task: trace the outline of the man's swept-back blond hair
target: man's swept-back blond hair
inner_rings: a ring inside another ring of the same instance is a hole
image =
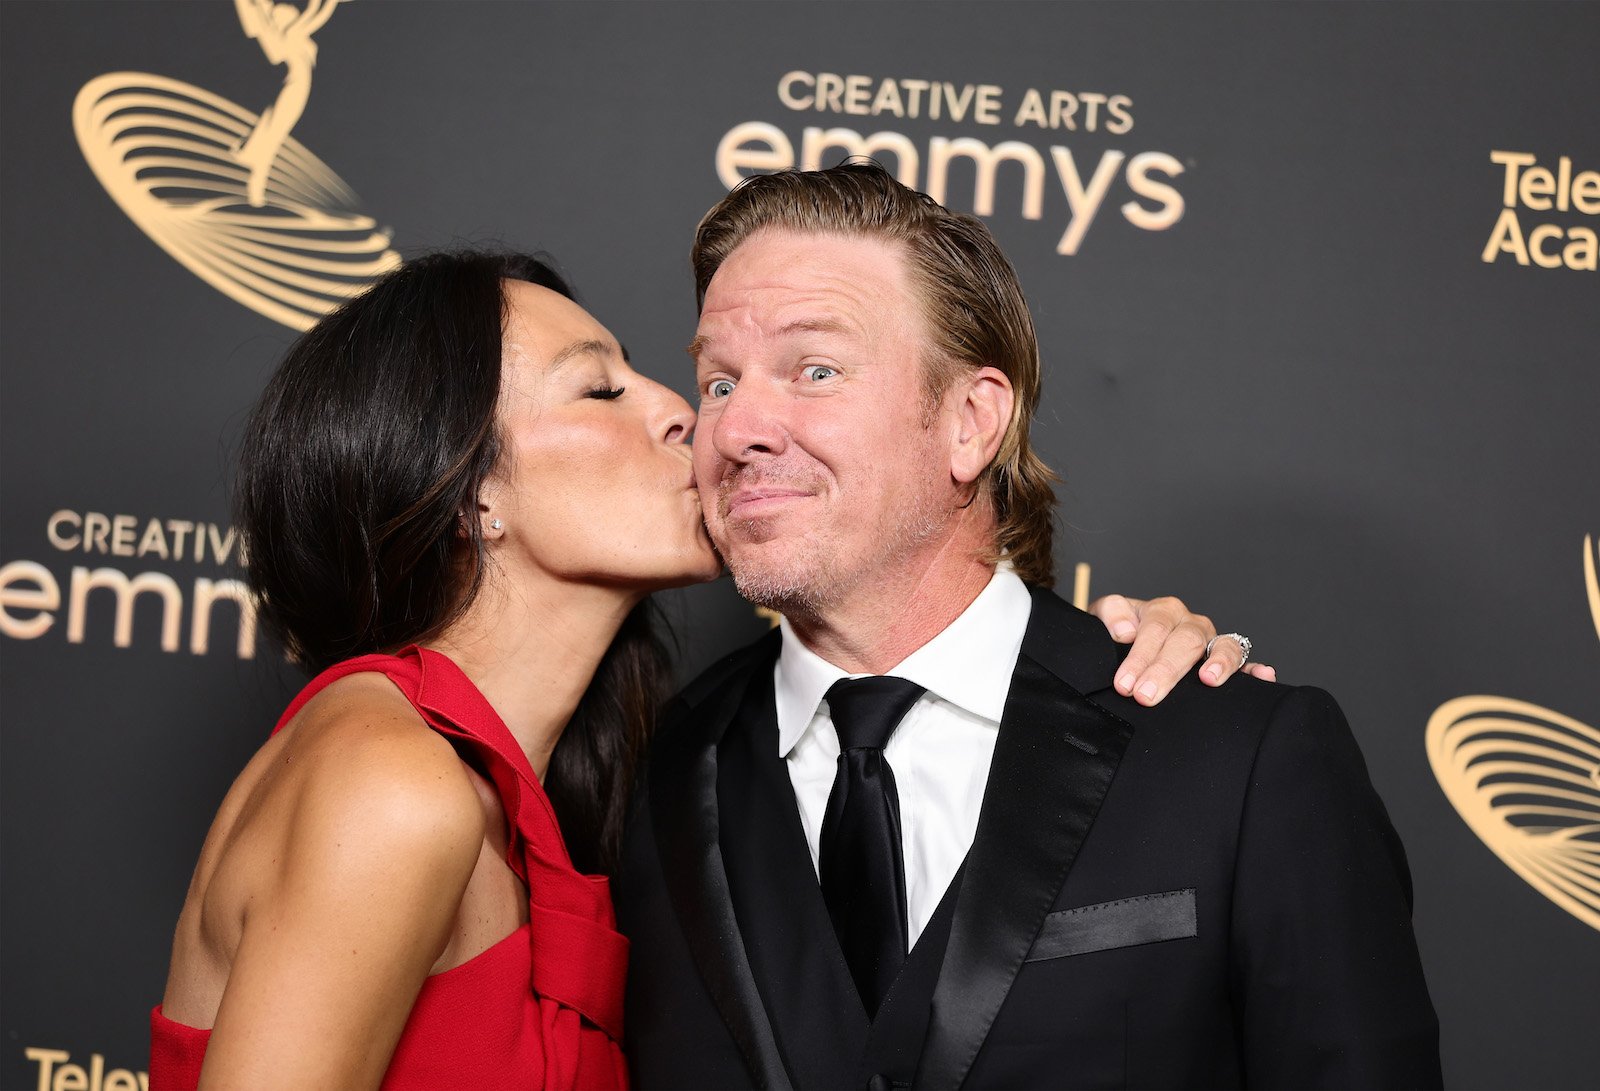
[[[974,216],[953,213],[925,195],[907,188],[874,162],[851,162],[824,171],[787,171],[747,178],[706,214],[697,231],[691,255],[700,307],[716,270],[742,242],[762,229],[881,238],[904,246],[913,283],[918,289],[931,339],[923,376],[933,405],[965,367],[992,366],[1008,376],[1015,394],[1014,408],[999,451],[980,479],[979,488],[993,506],[997,524],[994,558],[1004,554],[1024,580],[1046,587],[1053,586],[1053,473],[1030,447],[1029,430],[1040,397],[1041,369],[1033,322],[1014,270],[985,225]]]

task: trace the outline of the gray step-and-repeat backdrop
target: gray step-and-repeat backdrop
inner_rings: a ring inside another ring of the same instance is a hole
[[[684,346],[695,324],[686,250],[698,216],[742,174],[869,153],[951,206],[985,215],[1019,268],[1039,323],[1048,372],[1039,442],[1061,470],[1063,588],[1085,594],[1178,592],[1225,627],[1246,630],[1287,680],[1324,684],[1342,700],[1412,859],[1419,936],[1442,1026],[1447,1080],[1469,1088],[1600,1085],[1600,484],[1600,275],[1600,6],[1588,4],[425,3],[211,1],[0,4],[0,307],[4,376],[0,466],[0,713],[4,716],[0,1086],[107,1091],[142,1086],[148,1009],[160,997],[172,928],[203,833],[224,791],[297,685],[294,671],[255,638],[228,514],[229,462],[242,415],[297,329],[405,254],[466,241],[548,249],[646,372],[692,394]],[[689,671],[765,626],[725,583],[669,596]]]

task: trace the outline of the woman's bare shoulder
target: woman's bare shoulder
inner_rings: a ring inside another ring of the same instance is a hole
[[[166,1001],[180,1020],[208,1026],[250,921],[271,921],[291,934],[303,926],[325,931],[332,915],[371,918],[403,932],[436,933],[438,913],[451,913],[466,887],[485,834],[485,812],[468,770],[447,740],[431,729],[392,684],[381,675],[353,675],[327,686],[257,753],[232,787],[206,840],[178,926]],[[436,884],[420,893],[418,883]]]
[[[381,674],[361,674],[337,680],[312,699],[282,733],[288,735],[275,759],[283,782],[281,802],[291,815],[290,847],[303,850],[337,848],[350,839],[377,852],[476,854],[483,832],[483,810],[467,768],[447,739],[431,729],[405,697]]]

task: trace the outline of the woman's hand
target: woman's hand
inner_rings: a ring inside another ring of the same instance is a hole
[[[1256,679],[1276,681],[1275,669],[1263,663],[1246,663],[1243,648],[1231,635],[1220,637],[1209,617],[1192,614],[1181,600],[1170,596],[1146,601],[1110,594],[1094,601],[1087,609],[1104,623],[1117,643],[1133,644],[1114,681],[1116,691],[1147,706],[1158,704],[1172,688],[1205,654],[1206,644],[1216,638],[1199,678],[1208,685],[1217,687],[1242,668]]]

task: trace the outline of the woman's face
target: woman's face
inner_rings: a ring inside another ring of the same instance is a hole
[[[680,396],[630,369],[614,337],[580,306],[557,293],[526,282],[508,281],[499,422],[503,446],[500,462],[480,492],[481,518],[498,566],[541,573],[563,581],[648,590],[713,579],[721,569],[703,525],[689,444],[695,414]],[[502,520],[498,533],[489,527],[492,519]]]

